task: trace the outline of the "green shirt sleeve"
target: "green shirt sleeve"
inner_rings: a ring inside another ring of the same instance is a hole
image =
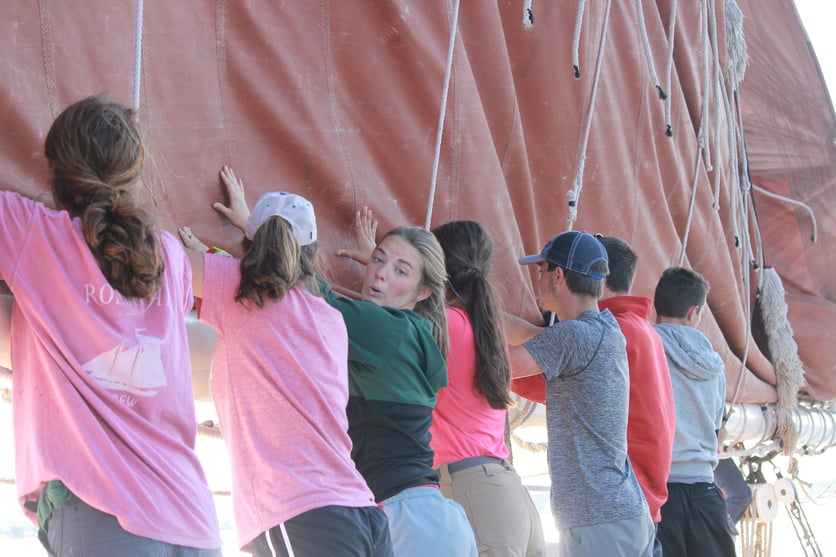
[[[368,301],[350,299],[336,294],[327,284],[322,283],[322,292],[329,304],[342,313],[348,331],[349,343],[349,386],[351,395],[369,399],[420,404],[434,407],[436,392],[447,384],[446,364],[433,337],[429,323],[423,318],[411,311],[382,307]]]

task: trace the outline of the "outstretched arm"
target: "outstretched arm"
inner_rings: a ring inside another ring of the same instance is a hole
[[[221,181],[225,185],[229,199],[229,206],[225,205],[220,202],[213,203],[213,209],[228,219],[231,223],[242,231],[246,231],[246,227],[250,212],[244,193],[243,182],[235,176],[233,169],[225,165],[220,172]]]
[[[189,227],[181,227],[178,231],[181,239],[186,249],[186,253],[190,261],[192,273],[192,289],[194,297],[202,299],[202,294],[204,271],[204,252],[208,251],[208,247],[199,240],[191,231]]]
[[[543,332],[544,328],[532,324],[519,317],[503,312],[503,327],[506,339],[509,344],[509,359],[511,366],[512,378],[517,378],[535,375],[543,373],[542,369],[522,344]]]
[[[364,207],[357,211],[355,215],[353,226],[355,241],[358,247],[349,249],[341,249],[337,251],[337,255],[341,257],[347,257],[365,265],[369,263],[372,254],[376,246],[376,234],[378,222],[373,216],[371,209]]]
[[[533,324],[519,317],[507,313],[503,313],[503,327],[507,342],[512,346],[519,346],[542,332],[544,328]]]

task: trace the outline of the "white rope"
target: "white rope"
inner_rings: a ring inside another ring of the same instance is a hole
[[[141,81],[142,57],[143,14],[144,12],[143,4],[143,0],[137,0],[136,30],[135,49],[135,67],[133,93],[133,109],[137,118],[140,105],[140,89]]]
[[[578,169],[574,179],[572,188],[568,193],[568,210],[566,230],[572,230],[573,224],[577,217],[577,207],[583,182],[583,176],[594,107],[596,99],[602,66],[612,0],[607,0],[601,28],[601,34],[594,78],[589,104],[587,110],[584,133],[578,161]]]
[[[710,105],[709,98],[711,89],[710,74],[710,38],[708,8],[706,0],[701,0],[700,5],[700,45],[699,49],[701,65],[703,72],[702,99],[700,121],[700,133],[704,140],[703,149],[704,163],[708,172],[713,170],[710,144],[705,138],[709,133],[708,125]]]
[[[453,18],[451,29],[443,88],[436,143],[435,148],[429,197],[425,225],[426,230],[430,228],[432,216],[440,156],[449,87],[452,71],[454,48],[456,39],[460,4],[460,0],[455,0]]]
[[[701,129],[698,133],[698,146],[694,164],[695,164],[691,188],[691,194],[685,230],[683,234],[681,250],[678,265],[681,268],[684,264],[686,253],[695,206],[697,186],[698,186],[701,166],[700,162],[704,141]]]
[[[579,51],[580,35],[583,21],[583,17],[585,6],[585,0],[580,0],[578,4],[572,44],[572,62],[575,80],[580,78],[579,55]]]
[[[667,97],[664,101],[665,112],[666,136],[672,137],[671,102],[673,59],[676,24],[676,20],[677,4],[676,0],[671,0],[671,9],[668,33],[668,40],[667,61],[665,73],[665,89],[668,93]]]
[[[698,27],[700,35],[698,50],[698,59],[702,62],[703,74],[703,94],[701,112],[697,134],[697,150],[694,162],[694,168],[691,189],[691,194],[685,228],[683,233],[681,250],[678,265],[682,267],[685,261],[695,207],[697,190],[701,168],[701,158],[705,158],[704,164],[707,169],[711,169],[710,155],[707,153],[708,149],[706,138],[709,100],[708,95],[708,80],[709,76],[708,67],[708,37],[707,8],[705,0],[701,0],[699,6],[699,23]]]
[[[746,364],[751,346],[751,296],[749,295],[751,285],[749,260],[751,260],[751,241],[748,231],[748,196],[743,194],[741,215],[744,222],[744,226],[742,226],[741,259],[742,282],[743,288],[745,331],[745,341],[743,357],[741,359],[741,363],[739,375],[733,395],[730,404],[734,405],[737,401],[742,390],[746,374],[748,370]]]
[[[531,27],[534,23],[534,16],[533,12],[532,7],[533,0],[524,0],[523,5],[523,20],[522,22],[524,27]]]
[[[652,51],[647,31],[645,18],[642,4],[642,0],[635,0],[636,7],[638,18],[640,36],[646,60],[650,74],[650,78],[658,92],[661,100],[665,100],[667,96],[659,81],[655,66],[655,62]]]
[[[806,203],[784,196],[771,192],[755,184],[751,184],[755,191],[762,194],[767,197],[785,202],[805,210],[810,218],[812,227],[812,232],[811,241],[816,244],[817,240],[817,221],[813,209]]]
[[[709,10],[709,30],[711,41],[712,62],[711,67],[712,71],[711,88],[713,100],[712,105],[714,116],[713,144],[717,159],[717,165],[720,166],[721,162],[720,158],[721,126],[722,112],[720,111],[721,99],[720,89],[722,74],[720,63],[721,58],[718,41],[718,36],[716,15],[714,2],[711,2]],[[715,189],[719,189],[721,174],[719,170],[714,174],[715,184]]]
[[[731,105],[726,88],[725,83],[720,87],[722,106],[727,122],[726,129],[726,145],[729,155],[729,170],[728,174],[730,182],[729,188],[730,192],[734,192],[738,190],[739,186],[738,163],[737,151],[738,145],[736,139],[736,130],[734,114]],[[719,209],[720,197],[720,187],[717,183],[714,193],[714,206]],[[732,218],[734,236],[737,240],[737,223]],[[734,206],[733,204],[734,196],[730,194],[729,198],[730,208]],[[734,215],[733,209],[731,214]]]
[[[720,201],[721,178],[725,175],[720,170],[722,161],[720,156],[722,139],[722,119],[725,114],[722,110],[722,99],[721,86],[722,72],[717,68],[714,75],[714,98],[713,109],[715,117],[713,135],[714,152],[717,153],[717,170],[714,174],[713,200],[712,206],[715,210],[719,209]]]

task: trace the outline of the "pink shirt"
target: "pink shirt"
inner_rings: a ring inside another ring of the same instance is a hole
[[[83,238],[80,219],[71,219],[66,211],[56,211],[11,192],[0,192],[0,273],[16,297],[12,316],[13,416],[17,488],[21,502],[37,499],[44,483],[59,478],[76,495],[94,508],[116,516],[121,526],[130,533],[173,544],[202,548],[220,547],[219,529],[213,499],[194,449],[196,427],[185,319],[192,305],[190,268],[179,242],[166,232],[162,234],[165,262],[164,284],[151,300],[125,299],[108,284]]]
[[[434,467],[457,460],[474,456],[491,456],[506,459],[509,453],[504,441],[506,411],[492,408],[484,397],[474,386],[476,355],[473,332],[468,315],[464,310],[456,308],[446,308],[450,344],[448,362],[448,385],[439,391],[431,428],[431,447],[435,453]]]
[[[206,253],[200,319],[216,329],[220,338],[213,358],[210,387],[231,460],[233,505],[240,547],[244,547],[261,533],[306,511],[329,505],[356,507],[375,505],[373,496],[352,460],[346,408],[348,397],[348,337],[342,315],[324,300],[300,288],[291,289],[280,301],[267,301],[262,309],[248,302],[246,307],[233,299],[240,279],[238,259]]]

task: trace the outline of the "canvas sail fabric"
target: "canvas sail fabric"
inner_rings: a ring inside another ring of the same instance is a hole
[[[130,106],[136,76],[141,77],[139,115],[151,151],[145,177],[153,189],[148,201],[169,231],[186,224],[210,245],[233,246],[242,236],[210,208],[223,195],[217,172],[227,163],[243,178],[251,205],[265,191],[284,190],[302,194],[316,206],[320,242],[328,255],[349,243],[348,229],[357,208],[370,205],[384,230],[403,223],[422,225],[426,218],[454,1],[428,3],[341,1],[306,3],[183,1],[145,4],[141,30],[141,69],[136,72],[137,6],[127,3],[83,11],[66,2],[10,0],[0,4],[0,21],[7,22],[0,37],[0,115],[0,172],[2,187],[38,196],[47,190],[48,169],[41,152],[46,130],[64,105],[102,90]],[[770,402],[776,399],[772,366],[747,325],[756,294],[757,268],[747,289],[741,268],[751,263],[737,243],[731,215],[730,149],[712,147],[710,163],[698,155],[697,133],[705,97],[699,3],[678,2],[670,96],[672,137],[667,137],[664,105],[649,77],[634,2],[612,2],[574,229],[619,236],[634,245],[641,258],[633,294],[651,296],[662,269],[678,264],[689,213],[695,164],[700,165],[685,261],[712,283],[702,329],[725,360],[729,395],[737,385],[737,402]],[[549,238],[566,228],[567,197],[578,167],[606,3],[587,3],[578,48],[581,79],[573,78],[572,46],[578,2],[534,2],[534,25],[523,26],[522,2],[463,2],[460,9],[432,222],[472,218],[486,225],[496,242],[495,278],[510,312],[532,318],[538,315],[530,270],[515,263],[519,256],[538,251]],[[784,279],[791,323],[807,373],[807,391],[818,400],[836,398],[836,283],[827,273],[836,266],[834,116],[819,70],[790,0],[740,0],[750,63],[740,91],[752,183],[810,204],[818,218],[818,243],[811,243],[809,220],[799,208],[757,194],[749,216],[760,223],[766,260]],[[664,79],[671,1],[642,1],[649,46],[660,78]],[[358,265],[329,257],[337,285],[356,290],[361,275]],[[708,3],[716,17],[718,45],[724,42],[723,0]],[[718,204],[714,207],[714,173],[720,173]],[[722,134],[732,123],[717,119]],[[741,374],[744,353],[749,365]]]

